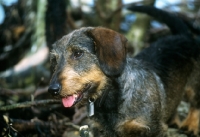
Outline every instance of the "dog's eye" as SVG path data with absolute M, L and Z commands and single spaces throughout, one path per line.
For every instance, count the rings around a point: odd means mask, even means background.
M 74 59 L 78 59 L 82 57 L 83 53 L 83 51 L 79 50 L 77 50 L 73 52 L 72 58 Z

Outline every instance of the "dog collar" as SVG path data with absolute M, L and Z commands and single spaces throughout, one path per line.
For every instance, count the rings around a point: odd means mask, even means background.
M 94 108 L 94 104 L 95 100 L 91 98 L 89 98 L 88 101 L 87 107 L 88 117 L 89 117 L 93 116 L 95 112 Z M 98 100 L 98 107 L 101 107 L 105 101 L 106 98 L 108 94 L 108 92 L 104 91 L 101 98 Z

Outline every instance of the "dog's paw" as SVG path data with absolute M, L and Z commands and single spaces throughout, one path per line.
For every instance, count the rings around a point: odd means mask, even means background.
M 197 133 L 194 131 L 188 129 L 188 127 L 182 127 L 179 129 L 179 133 L 184 134 L 185 134 L 189 137 L 199 137 L 198 133 Z
M 192 108 L 191 107 L 187 117 L 183 122 L 180 127 L 180 132 L 181 132 L 189 136 L 190 137 L 199 137 L 199 113 L 200 115 L 199 110 Z

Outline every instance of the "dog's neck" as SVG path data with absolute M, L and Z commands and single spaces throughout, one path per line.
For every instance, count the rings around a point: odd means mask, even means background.
M 127 80 L 126 77 L 128 71 L 126 70 L 129 69 L 129 66 L 125 66 L 125 68 L 123 72 L 117 77 L 108 77 L 108 80 L 106 88 L 102 90 L 102 96 L 99 98 L 94 102 L 95 110 L 96 111 L 100 110 L 110 112 L 115 112 L 113 111 L 118 109 L 117 108 L 121 102 L 122 101 L 120 97 L 122 96 L 119 94 L 122 94 L 121 91 L 123 87 L 123 86 Z M 131 72 L 130 70 L 129 72 Z M 132 85 L 131 83 L 130 85 Z
M 132 99 L 131 93 L 137 90 L 129 87 L 130 86 L 134 85 L 132 84 L 137 84 L 138 81 L 141 82 L 143 81 L 141 80 L 137 80 L 138 75 L 142 75 L 138 77 L 143 77 L 142 71 L 143 71 L 142 69 L 147 69 L 143 67 L 141 68 L 141 65 L 138 66 L 138 60 L 133 58 L 127 58 L 127 64 L 131 64 L 130 65 L 126 65 L 123 72 L 118 77 L 110 78 L 109 77 L 109 81 L 106 83 L 108 84 L 104 90 L 103 88 L 102 95 L 102 96 L 97 99 L 94 103 L 94 108 L 95 114 L 98 113 L 117 113 L 118 108 L 123 101 L 125 101 L 127 102 Z M 130 94 L 126 96 L 126 98 L 123 96 L 127 94 Z M 135 71 L 131 71 L 133 70 L 133 67 Z
M 113 78 L 109 80 L 108 84 L 104 90 L 103 88 L 102 95 L 102 96 L 96 100 L 94 104 L 95 108 L 95 111 L 98 110 L 96 111 L 100 110 L 105 111 L 103 110 L 110 111 L 111 111 L 117 108 L 117 104 L 119 104 L 115 101 L 118 101 L 119 87 L 115 80 L 115 78 L 114 80 Z M 114 85 L 116 86 L 113 86 Z

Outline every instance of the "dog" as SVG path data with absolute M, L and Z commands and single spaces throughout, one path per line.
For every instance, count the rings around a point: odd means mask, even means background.
M 64 107 L 81 106 L 87 104 L 90 118 L 93 121 L 91 125 L 95 137 L 162 137 L 166 135 L 167 128 L 166 123 L 171 123 L 175 120 L 177 107 L 185 95 L 191 104 L 189 114 L 179 127 L 187 134 L 198 136 L 199 129 L 200 87 L 200 46 L 193 38 L 187 26 L 176 16 L 151 6 L 128 6 L 129 10 L 148 14 L 165 23 L 172 30 L 172 35 L 159 39 L 143 50 L 139 54 L 134 57 L 130 57 L 127 53 L 126 49 L 127 43 L 127 39 L 121 34 L 108 28 L 100 27 L 85 27 L 75 30 L 54 43 L 50 59 L 54 72 L 51 79 L 48 91 L 54 96 L 61 98 Z

